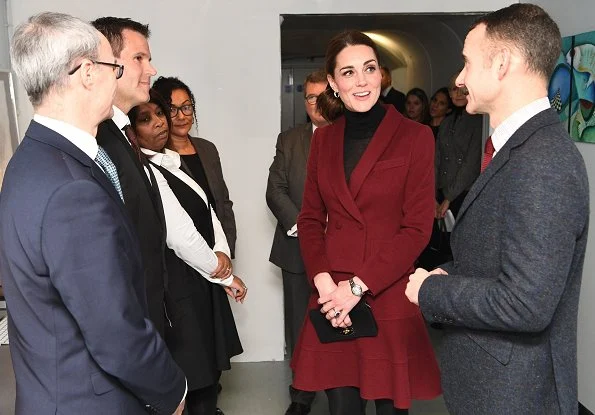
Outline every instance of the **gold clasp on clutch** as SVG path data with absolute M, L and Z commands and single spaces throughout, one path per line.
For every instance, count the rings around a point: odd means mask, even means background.
M 353 334 L 354 333 L 354 329 L 350 326 L 351 327 L 346 327 L 342 329 L 341 330 L 341 334 L 345 336 L 348 336 Z

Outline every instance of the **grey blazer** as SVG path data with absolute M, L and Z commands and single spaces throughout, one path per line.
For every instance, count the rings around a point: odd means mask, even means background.
M 279 134 L 276 145 L 276 154 L 270 167 L 266 193 L 267 204 L 278 221 L 269 260 L 276 265 L 283 269 L 293 273 L 304 273 L 304 265 L 300 253 L 298 238 L 288 236 L 287 232 L 297 223 L 297 217 L 301 207 L 306 174 L 306 167 L 312 134 L 312 123 L 306 123 Z
M 232 258 L 235 258 L 236 229 L 235 216 L 233 210 L 233 203 L 229 197 L 229 192 L 223 176 L 222 168 L 219 154 L 215 145 L 211 142 L 205 139 L 197 137 L 190 137 L 191 141 L 195 148 L 202 163 L 209 186 L 215 200 L 215 204 L 214 209 L 217 216 L 222 225 L 231 253 Z
M 428 321 L 444 323 L 445 331 L 439 354 L 445 401 L 452 414 L 577 414 L 577 318 L 580 286 L 587 239 L 589 204 L 587 175 L 583 159 L 561 124 L 555 111 L 548 109 L 533 117 L 516 131 L 472 186 L 460 210 L 451 238 L 454 261 L 443 266 L 450 276 L 431 276 L 423 283 L 419 295 L 420 308 Z
M 447 116 L 440 126 L 437 138 L 435 156 L 436 180 L 436 189 L 442 190 L 445 198 L 452 202 L 463 192 L 469 190 L 475 179 L 479 176 L 482 156 L 482 115 L 471 115 L 465 111 L 455 120 L 454 114 Z

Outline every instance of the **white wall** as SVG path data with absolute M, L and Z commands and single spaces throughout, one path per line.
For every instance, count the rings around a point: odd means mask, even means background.
M 198 115 L 201 136 L 213 140 L 219 148 L 238 223 L 238 240 L 236 268 L 250 288 L 246 303 L 234 309 L 245 351 L 239 360 L 248 361 L 278 360 L 283 358 L 282 294 L 280 273 L 268 260 L 275 222 L 265 203 L 265 191 L 268 169 L 273 157 L 275 140 L 280 128 L 280 14 L 457 12 L 498 9 L 514 2 L 505 0 L 483 0 L 479 6 L 477 0 L 452 0 L 448 2 L 399 2 L 391 0 L 273 0 L 233 1 L 229 0 L 172 2 L 159 0 L 104 0 L 100 2 L 69 0 L 9 0 L 12 22 L 23 22 L 29 15 L 46 10 L 66 12 L 88 20 L 107 15 L 130 17 L 150 24 L 153 34 L 151 40 L 154 63 L 160 74 L 178 76 L 189 84 L 198 100 Z M 27 98 L 20 89 L 19 100 L 20 129 L 24 131 L 32 114 Z
M 8 40 L 8 13 L 6 0 L 0 0 L 0 69 L 6 70 L 10 68 L 9 45 Z
M 593 216 L 595 212 L 595 144 L 576 143 L 586 163 L 589 176 L 591 201 L 590 208 L 591 213 L 588 245 L 584 267 L 581 297 L 579 308 L 578 343 L 578 351 L 579 401 L 591 411 L 595 413 L 595 357 L 593 353 L 595 349 L 595 333 L 593 319 L 595 312 L 595 282 L 593 270 L 595 269 L 595 220 Z M 534 3 L 541 5 L 557 21 L 563 37 L 595 30 L 595 23 L 592 12 L 593 0 L 574 0 L 571 7 L 564 3 L 557 0 L 538 0 Z

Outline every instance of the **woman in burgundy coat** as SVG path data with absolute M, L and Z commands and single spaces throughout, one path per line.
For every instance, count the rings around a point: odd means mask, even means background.
M 329 85 L 318 101 L 319 109 L 333 124 L 316 130 L 312 140 L 302 209 L 298 219 L 299 241 L 308 277 L 315 290 L 310 299 L 310 309 L 319 308 L 334 327 L 344 327 L 352 324 L 348 313 L 361 300 L 370 305 L 378 326 L 378 335 L 340 342 L 321 344 L 309 319 L 305 321 L 292 361 L 295 374 L 293 387 L 302 390 L 326 390 L 331 415 L 364 414 L 365 400 L 375 400 L 377 415 L 406 413 L 413 399 L 432 399 L 441 393 L 438 368 L 423 319 L 418 309 L 405 298 L 405 288 L 415 260 L 428 242 L 434 215 L 434 140 L 430 128 L 404 118 L 393 107 L 379 104 L 381 76 L 375 44 L 361 32 L 350 31 L 339 34 L 330 41 L 326 57 L 326 68 Z

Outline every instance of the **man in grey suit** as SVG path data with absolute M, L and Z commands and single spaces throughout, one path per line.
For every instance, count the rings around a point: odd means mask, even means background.
M 412 303 L 418 303 L 427 321 L 442 323 L 445 330 L 439 353 L 445 401 L 450 412 L 456 414 L 576 414 L 578 409 L 576 348 L 578 303 L 587 236 L 589 209 L 587 173 L 581 156 L 549 104 L 547 93 L 548 80 L 556 63 L 561 46 L 560 32 L 555 22 L 538 6 L 520 3 L 481 17 L 467 35 L 463 51 L 465 65 L 456 82 L 468 89 L 467 110 L 471 113 L 486 112 L 495 130 L 487 143 L 482 172 L 470 190 L 460 210 L 451 238 L 454 260 L 431 273 L 419 268 L 410 278 L 406 293 Z
M 17 415 L 72 414 L 104 415 L 181 414 L 185 392 L 185 379 L 149 318 L 138 238 L 125 210 L 122 189 L 114 164 L 94 137 L 100 122 L 112 116 L 112 102 L 116 88 L 116 79 L 122 76 L 124 67 L 117 64 L 108 40 L 88 23 L 64 14 L 43 12 L 16 28 L 11 49 L 12 61 L 19 80 L 23 83 L 35 110 L 34 118 L 6 170 L 0 202 L 0 265 L 9 313 L 10 348 L 17 388 L 15 409 Z
M 327 87 L 327 78 L 324 71 L 317 71 L 308 75 L 304 83 L 305 109 L 312 123 L 300 125 L 282 133 L 277 137 L 276 154 L 270 169 L 266 193 L 267 204 L 278 221 L 269 260 L 282 269 L 284 296 L 285 338 L 288 355 L 293 352 L 307 309 L 311 288 L 307 280 L 299 246 L 296 221 L 301 208 L 306 172 L 306 167 L 312 134 L 315 129 L 328 124 L 316 108 L 317 98 Z M 315 392 L 299 391 L 290 386 L 291 405 L 285 414 L 290 415 L 308 414 Z

